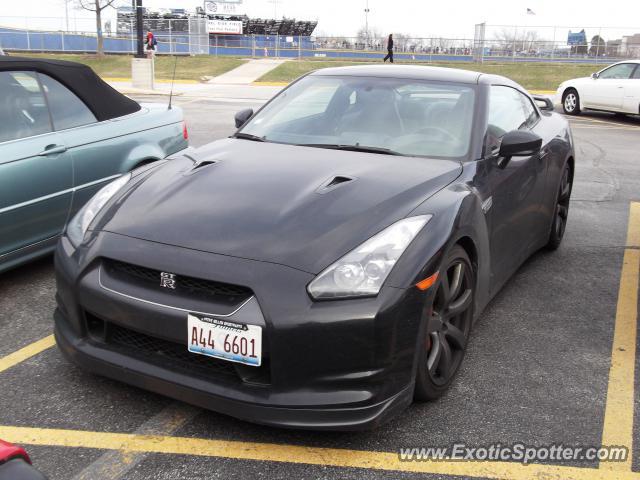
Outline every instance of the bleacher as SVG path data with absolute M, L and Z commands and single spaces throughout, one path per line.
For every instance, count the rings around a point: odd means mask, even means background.
M 184 9 L 173 9 L 163 12 L 143 10 L 143 17 L 144 30 L 150 30 L 157 33 L 165 33 L 170 31 L 177 34 L 189 32 L 189 19 L 196 18 L 206 18 L 214 20 L 241 21 L 243 25 L 243 34 L 252 35 L 311 36 L 317 25 L 317 21 L 304 21 L 293 19 L 273 19 L 251 18 L 245 15 L 206 15 L 201 7 L 197 7 L 195 15 L 187 14 Z M 135 30 L 135 11 L 130 7 L 119 7 L 117 15 L 117 33 L 126 34 Z

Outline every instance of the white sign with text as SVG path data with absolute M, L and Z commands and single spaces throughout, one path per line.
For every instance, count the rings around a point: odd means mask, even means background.
M 242 34 L 243 26 L 242 21 L 217 20 L 213 20 L 209 19 L 207 22 L 207 29 L 208 33 L 221 34 Z

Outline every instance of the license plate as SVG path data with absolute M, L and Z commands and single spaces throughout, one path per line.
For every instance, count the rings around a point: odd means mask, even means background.
M 188 348 L 190 352 L 248 365 L 261 366 L 261 350 L 262 330 L 260 326 L 240 324 L 216 318 L 192 314 L 188 314 Z

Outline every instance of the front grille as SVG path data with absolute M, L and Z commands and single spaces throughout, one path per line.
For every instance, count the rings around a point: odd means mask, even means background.
M 175 289 L 162 289 L 165 291 L 192 298 L 230 305 L 237 305 L 251 297 L 253 293 L 249 288 L 241 286 L 176 274 L 175 278 Z M 106 271 L 110 276 L 126 283 L 130 282 L 137 285 L 155 289 L 161 288 L 161 271 L 154 269 L 110 259 L 103 259 L 103 265 Z
M 190 352 L 185 343 L 170 341 L 148 335 L 104 320 L 98 316 L 85 310 L 86 327 L 90 340 L 131 357 L 134 357 L 161 367 L 191 376 L 195 376 L 208 380 L 266 386 L 271 384 L 270 364 L 268 353 L 263 350 L 262 366 L 258 367 L 236 363 Z
M 208 379 L 222 378 L 233 381 L 241 381 L 233 363 L 189 352 L 186 345 L 157 338 L 110 323 L 106 332 L 107 343 L 125 350 L 128 355 L 140 357 L 145 360 L 150 360 L 162 367 L 184 372 L 190 375 L 197 374 Z

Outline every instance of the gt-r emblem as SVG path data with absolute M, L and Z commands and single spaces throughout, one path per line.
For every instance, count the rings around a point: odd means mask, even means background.
M 161 279 L 160 284 L 161 287 L 172 289 L 176 289 L 176 285 L 175 274 L 163 272 L 161 272 L 160 275 Z

